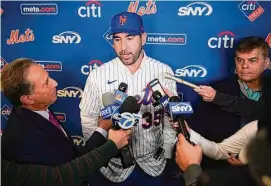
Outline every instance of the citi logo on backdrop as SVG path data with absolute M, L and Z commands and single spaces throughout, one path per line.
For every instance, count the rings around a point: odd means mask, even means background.
M 177 14 L 180 16 L 208 16 L 212 14 L 213 10 L 212 6 L 208 3 L 204 2 L 193 2 L 184 7 L 180 7 Z
M 29 28 L 27 28 L 25 32 L 19 35 L 20 30 L 19 29 L 13 30 L 11 30 L 10 38 L 8 39 L 7 39 L 6 43 L 9 45 L 16 44 L 20 43 L 31 42 L 35 40 L 35 36 L 33 32 L 34 31 Z
M 257 1 L 244 1 L 238 5 L 239 9 L 243 12 L 246 17 L 252 22 L 257 19 L 260 15 L 264 13 L 264 10 Z
M 189 65 L 187 66 L 186 66 L 181 69 L 176 69 L 175 74 L 176 77 L 191 77 L 195 78 L 200 77 L 202 78 L 206 76 L 207 74 L 208 73 L 206 68 L 200 65 Z
M 57 35 L 53 36 L 52 41 L 53 43 L 58 44 L 63 44 L 61 43 L 68 44 L 79 44 L 81 41 L 81 37 L 77 32 L 71 31 L 66 31 L 64 32 L 63 32 Z
M 85 6 L 83 6 L 79 7 L 78 11 L 78 15 L 83 18 L 100 18 L 102 16 L 101 11 L 102 9 L 101 8 L 102 4 L 99 1 L 95 0 L 91 0 L 87 2 L 86 2 Z
M 228 31 L 224 31 L 220 33 L 219 33 L 217 37 L 211 37 L 208 41 L 208 46 L 211 48 L 233 48 L 234 43 L 234 39 L 235 35 L 233 32 Z
M 130 3 L 127 10 L 128 12 L 132 12 L 136 13 L 141 16 L 146 15 L 155 14 L 157 12 L 157 8 L 155 2 L 151 0 L 149 0 L 145 3 L 146 5 L 147 6 L 143 6 L 139 7 L 139 3 L 140 1 L 138 0 L 134 2 L 130 2 Z
M 84 75 L 89 75 L 90 72 L 95 69 L 99 68 L 103 63 L 99 60 L 92 60 L 87 64 L 89 65 L 83 65 L 81 68 L 81 73 Z

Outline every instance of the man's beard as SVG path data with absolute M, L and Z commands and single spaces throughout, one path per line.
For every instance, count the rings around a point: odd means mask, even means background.
M 135 64 L 139 57 L 142 52 L 143 48 L 144 47 L 141 47 L 139 52 L 136 56 L 131 53 L 131 54 L 128 55 L 132 55 L 132 62 L 131 63 L 127 63 L 121 59 L 121 57 L 120 56 L 124 53 L 122 52 L 120 53 L 118 57 L 119 57 L 119 58 L 122 62 L 124 65 L 129 66 Z

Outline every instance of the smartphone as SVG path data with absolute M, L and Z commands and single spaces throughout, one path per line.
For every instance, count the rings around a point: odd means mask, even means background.
M 161 85 L 158 79 L 156 78 L 150 82 L 149 85 L 150 88 L 152 92 L 155 92 L 157 89 L 162 95 L 163 98 L 166 94 Z

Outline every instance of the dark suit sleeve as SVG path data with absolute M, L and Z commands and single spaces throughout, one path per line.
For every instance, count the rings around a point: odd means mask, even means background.
M 184 172 L 185 185 L 188 186 L 196 186 L 197 184 L 197 182 L 200 177 L 202 173 L 202 170 L 200 166 L 196 164 L 192 164 L 194 165 L 190 165 Z
M 91 137 L 87 140 L 86 145 L 86 149 L 89 151 L 102 145 L 105 143 L 106 143 L 107 140 L 105 138 L 100 132 L 96 131 L 95 131 Z
M 18 164 L 2 159 L 2 177 L 1 177 L 3 185 L 7 186 L 11 186 L 15 185 L 20 186 L 32 186 L 36 185 L 45 186 L 64 186 L 71 185 L 76 186 L 82 184 L 91 173 L 99 168 L 107 162 L 107 161 L 118 153 L 118 150 L 116 146 L 113 141 L 109 140 L 105 144 L 98 148 L 81 156 L 70 162 L 57 166 L 28 165 Z
M 96 131 L 95 131 L 90 138 L 86 141 L 86 145 L 84 146 L 76 146 L 79 151 L 79 155 L 85 154 L 86 153 L 98 147 L 99 147 L 107 142 L 107 140 L 100 132 Z
M 217 91 L 216 95 L 212 103 L 219 105 L 222 110 L 229 112 L 245 117 L 249 116 L 252 117 L 258 117 L 260 114 L 263 106 L 263 102 L 261 98 L 259 101 L 250 100 L 245 98 L 222 93 Z

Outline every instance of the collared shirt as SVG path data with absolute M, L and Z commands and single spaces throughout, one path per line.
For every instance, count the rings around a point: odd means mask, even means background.
M 245 83 L 239 80 L 238 81 L 238 82 L 240 86 L 241 93 L 249 99 L 257 101 L 260 99 L 261 95 L 261 90 L 255 91 L 254 91 L 248 87 Z

